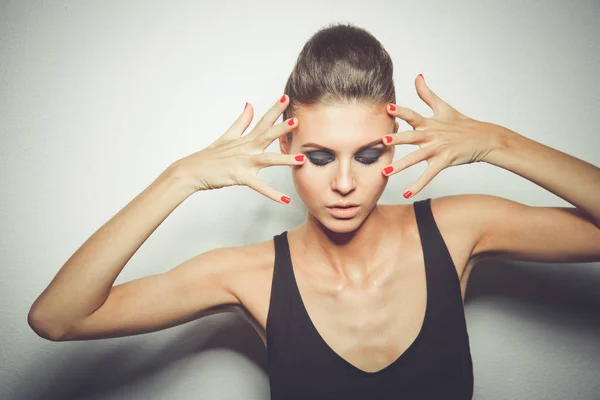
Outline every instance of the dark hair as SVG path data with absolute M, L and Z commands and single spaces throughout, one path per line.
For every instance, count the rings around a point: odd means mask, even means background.
M 393 63 L 388 53 L 377 39 L 369 32 L 351 24 L 332 24 L 316 32 L 305 44 L 287 81 L 284 91 L 290 98 L 290 103 L 283 114 L 283 121 L 294 116 L 294 112 L 298 107 L 339 102 L 348 103 L 352 100 L 374 105 L 396 102 L 393 78 Z M 286 135 L 291 142 L 292 133 Z

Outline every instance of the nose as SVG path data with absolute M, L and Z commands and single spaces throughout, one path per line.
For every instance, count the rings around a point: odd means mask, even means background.
M 338 163 L 332 182 L 332 189 L 339 192 L 340 194 L 345 195 L 349 193 L 355 189 L 356 185 L 355 172 L 353 171 L 351 162 L 347 160 L 343 160 Z

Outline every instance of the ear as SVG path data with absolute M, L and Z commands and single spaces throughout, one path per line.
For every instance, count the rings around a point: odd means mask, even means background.
M 290 146 L 291 145 L 288 140 L 286 134 L 283 135 L 279 137 L 280 150 L 282 154 L 289 154 Z

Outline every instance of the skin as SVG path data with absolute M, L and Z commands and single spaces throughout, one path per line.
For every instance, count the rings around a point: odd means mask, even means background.
M 381 173 L 382 168 L 391 163 L 394 156 L 394 147 L 386 146 L 382 141 L 383 136 L 397 131 L 398 125 L 386 110 L 386 104 L 377 105 L 355 102 L 350 104 L 340 103 L 298 108 L 295 113 L 299 126 L 294 130 L 291 144 L 284 136 L 280 138 L 280 149 L 283 154 L 304 154 L 308 159 L 303 165 L 292 167 L 292 177 L 297 192 L 308 210 L 307 220 L 294 233 L 294 240 L 305 255 L 310 255 L 310 265 L 324 273 L 333 272 L 341 285 L 352 285 L 361 286 L 368 282 L 376 272 L 377 265 L 381 264 L 381 252 L 374 252 L 373 248 L 385 248 L 385 243 L 389 241 L 389 225 L 381 208 L 377 203 L 387 184 L 389 178 Z M 360 206 L 357 215 L 350 219 L 340 219 L 333 216 L 327 207 L 338 201 L 355 203 Z M 330 150 L 313 146 L 307 147 L 307 143 L 315 143 Z M 374 142 L 370 147 L 360 150 L 361 146 Z
M 295 188 L 309 210 L 306 222 L 288 233 L 294 276 L 310 320 L 331 349 L 345 360 L 364 371 L 380 371 L 404 353 L 421 330 L 427 302 L 427 289 L 422 245 L 412 205 L 376 205 L 389 177 L 424 160 L 430 167 L 407 189 L 417 195 L 441 170 L 453 166 L 483 161 L 520 175 L 578 207 L 532 207 L 495 196 L 470 194 L 438 197 L 430 201 L 433 215 L 461 282 L 463 302 L 468 274 L 475 262 L 486 258 L 513 259 L 541 262 L 591 262 L 600 261 L 600 208 L 597 202 L 600 178 L 600 168 L 527 138 L 501 126 L 468 118 L 434 95 L 420 74 L 415 83 L 419 97 L 430 106 L 435 115 L 426 117 L 399 105 L 334 104 L 297 109 L 298 122 L 292 143 L 280 139 L 281 152 L 330 159 L 328 165 L 319 168 L 308 161 L 291 167 Z M 275 259 L 273 240 L 246 246 L 224 248 L 202 253 L 164 274 L 153 275 L 110 287 L 128 259 L 175 207 L 190 195 L 189 182 L 170 168 L 87 241 L 64 266 L 30 310 L 28 321 L 40 336 L 53 340 L 77 340 L 131 335 L 155 331 L 235 307 L 245 312 L 266 344 L 266 327 Z M 252 141 L 283 112 L 278 107 L 259 123 L 257 133 L 237 146 L 211 145 L 203 154 L 216 152 L 215 163 L 248 158 L 232 157 L 230 152 L 248 155 L 248 150 L 258 151 Z M 360 157 L 374 157 L 357 152 L 367 142 L 381 140 L 393 131 L 398 133 L 385 145 L 391 149 L 370 165 L 362 165 Z M 325 207 L 339 200 L 360 203 L 360 212 L 352 220 L 336 220 Z M 240 136 L 249 122 L 246 113 L 221 138 L 232 139 Z M 416 144 L 421 148 L 392 163 L 394 145 Z M 301 148 L 310 140 L 330 147 L 330 154 L 315 154 L 316 149 Z M 276 201 L 281 196 L 255 181 L 252 187 Z M 253 167 L 285 163 L 270 156 L 252 163 Z M 413 126 L 413 131 L 397 132 L 396 117 Z M 202 165 L 195 155 L 184 160 Z M 391 173 L 381 169 L 391 163 Z M 101 269 L 107 273 L 103 278 L 96 273 Z M 225 185 L 230 177 L 220 177 Z
M 413 343 L 423 323 L 426 305 L 425 270 L 412 205 L 401 206 L 377 205 L 389 179 L 381 170 L 394 160 L 394 146 L 386 146 L 381 138 L 398 131 L 398 124 L 386 110 L 387 104 L 337 103 L 296 109 L 298 124 L 289 143 L 284 136 L 279 137 L 282 154 L 304 154 L 307 160 L 301 165 L 290 167 L 295 189 L 308 210 L 306 222 L 287 232 L 295 278 L 302 300 L 312 323 L 328 346 L 343 359 L 362 371 L 375 372 L 389 365 Z M 269 240 L 251 247 L 255 250 L 247 259 L 255 260 L 256 266 L 233 283 L 233 290 L 243 306 L 242 313 L 253 325 L 266 345 L 266 325 L 275 257 L 273 243 Z M 327 207 L 338 201 L 360 204 L 357 215 L 350 219 L 337 219 Z M 330 150 L 303 146 L 314 142 Z M 364 145 L 372 142 L 371 147 L 361 150 Z
M 306 222 L 288 233 L 293 269 L 302 300 L 312 323 L 328 346 L 347 362 L 364 371 L 375 372 L 388 366 L 408 349 L 422 327 L 427 303 L 427 291 L 423 253 L 412 205 L 380 206 L 376 204 L 387 183 L 386 178 L 422 161 L 427 161 L 428 167 L 418 180 L 406 188 L 416 196 L 442 169 L 477 162 L 485 162 L 504 168 L 538 184 L 581 208 L 531 207 L 501 197 L 485 195 L 454 195 L 431 199 L 431 210 L 460 280 L 463 301 L 470 271 L 478 260 L 494 258 L 519 259 L 543 262 L 586 262 L 598 260 L 599 227 L 598 196 L 588 195 L 600 176 L 599 169 L 576 158 L 538 143 L 502 126 L 472 119 L 457 111 L 434 94 L 419 75 L 415 82 L 419 97 L 431 107 L 434 116 L 426 117 L 399 105 L 384 105 L 381 109 L 360 105 L 322 105 L 297 111 L 298 125 L 291 144 L 280 138 L 281 153 L 313 155 L 301 144 L 315 142 L 329 147 L 334 155 L 331 163 L 318 168 L 307 161 L 301 166 L 294 166 L 292 173 L 296 189 L 309 211 Z M 261 269 L 251 269 L 252 279 L 241 280 L 233 287 L 241 302 L 256 321 L 264 338 L 274 260 L 273 243 L 269 241 L 260 246 L 255 259 L 260 260 Z M 420 148 L 393 162 L 393 153 L 385 153 L 379 162 L 367 167 L 359 164 L 355 152 L 362 145 L 391 133 L 392 122 L 380 115 L 381 110 L 412 125 L 413 131 L 397 132 L 386 146 L 410 144 Z M 355 202 L 365 206 L 353 220 L 335 220 L 325 207 L 339 200 Z M 392 172 L 382 172 L 386 166 L 393 166 Z

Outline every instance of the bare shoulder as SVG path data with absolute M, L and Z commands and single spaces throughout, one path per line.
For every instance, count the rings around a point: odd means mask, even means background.
M 474 204 L 477 200 L 471 195 L 451 195 L 436 198 L 432 198 L 430 204 L 434 220 L 447 247 L 455 266 L 459 278 L 464 280 L 468 279 L 468 272 L 464 274 L 470 265 L 470 258 L 477 239 L 477 231 L 475 226 L 469 223 L 469 212 L 473 210 Z M 400 219 L 406 221 L 402 229 L 408 229 L 413 230 L 413 234 L 418 235 L 418 229 L 414 213 L 414 204 L 389 206 L 396 214 Z
M 274 240 L 272 239 L 235 248 L 234 257 L 240 266 L 228 280 L 229 290 L 237 297 L 238 304 L 233 310 L 237 312 L 250 322 L 266 345 L 266 324 L 269 307 L 275 259 L 275 251 Z
M 477 236 L 477 231 L 471 222 L 472 213 L 477 211 L 477 202 L 476 195 L 462 194 L 433 198 L 431 201 L 431 210 L 437 225 L 443 236 L 446 232 L 449 240 L 455 241 L 459 240 L 465 248 L 469 248 L 469 252 L 473 249 Z
M 432 213 L 437 225 L 455 264 L 456 269 L 461 282 L 462 292 L 464 297 L 468 280 L 473 268 L 477 261 L 474 255 L 474 250 L 479 236 L 477 224 L 473 223 L 473 213 L 480 212 L 479 195 L 469 194 L 444 196 L 432 199 L 431 204 Z
M 271 239 L 246 245 L 228 248 L 230 261 L 238 265 L 238 268 L 232 269 L 232 274 L 228 279 L 232 293 L 236 296 L 242 306 L 246 307 L 249 303 L 254 301 L 255 289 L 264 286 L 264 283 L 270 283 L 275 259 L 275 252 L 273 239 Z

